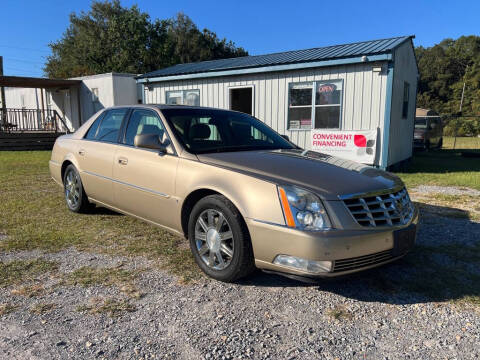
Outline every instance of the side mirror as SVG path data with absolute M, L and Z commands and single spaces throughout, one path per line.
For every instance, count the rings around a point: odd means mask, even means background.
M 135 136 L 134 140 L 134 144 L 136 147 L 157 150 L 162 153 L 167 153 L 167 148 L 170 144 L 170 141 L 167 139 L 162 143 L 158 134 L 140 134 Z
M 290 141 L 289 136 L 285 135 L 281 135 L 281 137 L 288 141 Z

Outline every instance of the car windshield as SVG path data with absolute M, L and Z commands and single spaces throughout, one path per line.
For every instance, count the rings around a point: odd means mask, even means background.
M 196 154 L 218 152 L 224 152 L 271 149 L 292 149 L 296 147 L 260 121 L 249 115 L 237 112 L 223 110 L 209 109 L 181 108 L 170 108 L 161 110 L 177 138 L 189 152 Z
M 427 119 L 425 118 L 415 118 L 415 128 L 422 128 L 422 129 L 427 127 Z

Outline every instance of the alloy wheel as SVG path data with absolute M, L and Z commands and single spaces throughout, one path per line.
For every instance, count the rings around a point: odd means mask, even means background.
M 79 203 L 80 199 L 80 181 L 76 172 L 72 170 L 67 173 L 65 180 L 65 195 L 68 206 L 73 209 L 77 207 Z
M 211 268 L 217 270 L 222 270 L 229 266 L 232 260 L 234 252 L 234 246 L 232 230 L 226 218 L 220 211 L 213 209 L 207 209 L 202 212 L 196 220 L 195 229 L 195 242 L 197 250 L 204 263 Z

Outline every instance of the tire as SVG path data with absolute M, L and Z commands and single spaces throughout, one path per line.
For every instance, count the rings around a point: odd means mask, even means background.
M 425 143 L 424 147 L 426 151 L 430 150 L 430 142 L 428 139 Z
M 74 165 L 70 164 L 66 169 L 64 175 L 63 180 L 65 200 L 68 209 L 73 212 L 78 213 L 86 213 L 90 211 L 94 206 L 90 203 L 89 204 L 88 198 L 84 190 L 79 173 L 78 172 Z
M 204 273 L 210 277 L 223 282 L 233 282 L 250 274 L 255 270 L 253 251 L 247 227 L 240 213 L 230 201 L 221 195 L 209 195 L 197 202 L 190 213 L 188 225 L 188 237 L 192 253 L 197 264 Z

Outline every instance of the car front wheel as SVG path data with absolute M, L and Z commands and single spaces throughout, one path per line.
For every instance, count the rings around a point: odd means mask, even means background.
M 234 205 L 227 199 L 220 195 L 211 195 L 200 200 L 193 208 L 189 218 L 188 235 L 191 249 L 196 262 L 203 272 L 214 279 L 226 282 L 232 282 L 248 275 L 255 269 L 252 247 L 248 231 L 241 215 Z

